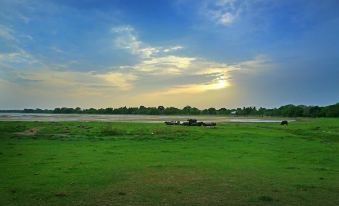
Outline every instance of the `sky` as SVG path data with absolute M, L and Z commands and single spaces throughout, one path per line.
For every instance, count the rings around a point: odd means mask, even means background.
M 4 0 L 0 0 L 0 109 L 46 108 L 65 107 L 99 108 L 129 106 L 168 106 L 183 107 L 188 105 L 200 108 L 220 107 L 233 108 L 248 106 L 276 107 L 287 104 L 324 105 L 333 104 L 339 101 L 339 0 L 143 0 Z

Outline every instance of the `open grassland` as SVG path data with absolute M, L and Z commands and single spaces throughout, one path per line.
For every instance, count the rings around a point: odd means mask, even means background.
M 199 127 L 167 126 L 162 124 L 90 122 L 0 122 L 0 205 L 139 205 L 304 205 L 339 205 L 339 119 L 303 119 L 282 127 L 276 123 L 223 123 L 214 128 Z

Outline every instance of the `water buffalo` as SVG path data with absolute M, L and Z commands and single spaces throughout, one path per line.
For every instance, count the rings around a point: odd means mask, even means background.
M 190 123 L 190 126 L 202 126 L 203 124 L 203 122 L 193 122 L 195 123 Z
M 190 125 L 197 123 L 197 120 L 195 119 L 190 119 L 186 120 L 188 121 Z
M 280 125 L 288 125 L 288 121 L 286 120 L 282 120 L 284 121 L 281 121 Z
M 216 123 L 214 122 L 203 122 L 199 121 L 199 122 L 195 119 L 188 119 L 188 120 L 183 122 L 177 121 L 165 121 L 164 123 L 167 125 L 175 125 L 192 126 L 216 126 Z
M 167 125 L 180 125 L 180 121 L 165 121 L 164 123 Z
M 203 122 L 199 122 L 195 119 L 189 119 L 186 121 L 181 123 L 181 125 L 188 126 L 202 126 L 203 124 Z
M 204 121 L 203 126 L 216 126 L 216 123 L 214 122 L 205 122 Z
M 164 123 L 167 125 L 174 125 L 174 122 L 172 121 L 165 121 Z
M 186 121 L 184 122 L 182 122 L 181 125 L 186 126 L 190 126 L 190 123 Z

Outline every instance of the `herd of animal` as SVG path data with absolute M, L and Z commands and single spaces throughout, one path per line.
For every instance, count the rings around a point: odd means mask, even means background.
M 174 125 L 191 126 L 207 126 L 211 127 L 212 125 L 212 127 L 216 126 L 216 123 L 214 122 L 199 122 L 195 119 L 189 119 L 186 121 L 182 121 L 184 122 L 178 121 L 165 121 L 164 123 L 167 125 Z M 286 120 L 282 120 L 284 121 L 281 121 L 280 125 L 288 125 L 288 121 Z
M 207 126 L 211 127 L 216 126 L 216 123 L 214 122 L 199 122 L 195 119 L 189 119 L 186 121 L 182 121 L 184 122 L 178 121 L 165 121 L 164 123 L 167 125 L 174 125 L 191 126 Z

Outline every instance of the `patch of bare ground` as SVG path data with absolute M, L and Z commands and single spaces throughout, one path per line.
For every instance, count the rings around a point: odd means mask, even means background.
M 22 132 L 19 132 L 15 133 L 16 135 L 27 136 L 35 136 L 40 129 L 38 128 L 32 128 L 28 129 Z

